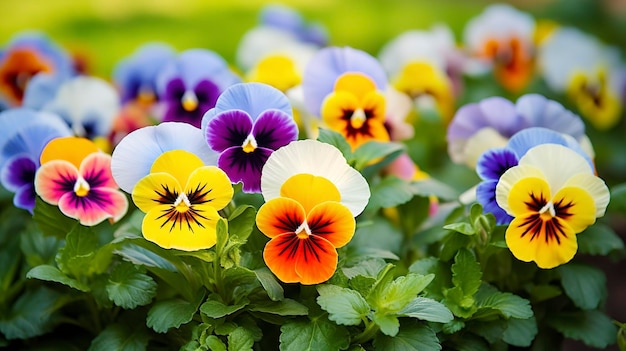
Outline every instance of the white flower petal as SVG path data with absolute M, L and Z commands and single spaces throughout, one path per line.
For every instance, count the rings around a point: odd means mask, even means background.
M 496 186 L 496 201 L 500 207 L 506 211 L 510 215 L 514 215 L 508 203 L 508 198 L 512 188 L 516 183 L 522 179 L 531 177 L 535 178 L 546 179 L 543 173 L 536 167 L 529 165 L 519 165 L 508 169 L 500 178 Z
M 572 176 L 563 186 L 568 187 L 570 186 L 581 188 L 587 191 L 595 201 L 596 214 L 596 218 L 603 216 L 610 199 L 610 192 L 604 181 L 600 178 L 592 174 L 583 173 Z
M 581 173 L 590 174 L 594 173 L 589 163 L 585 158 L 575 151 L 565 146 L 556 144 L 542 144 L 530 149 L 520 160 L 518 165 L 529 165 L 538 168 L 544 175 L 550 186 L 551 191 L 555 192 L 562 188 L 565 183 L 574 175 Z

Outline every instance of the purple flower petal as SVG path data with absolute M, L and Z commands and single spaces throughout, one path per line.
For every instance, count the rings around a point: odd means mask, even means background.
M 518 159 L 513 151 L 507 148 L 497 148 L 495 149 L 491 149 L 483 153 L 478 160 L 476 167 L 476 170 L 481 179 L 492 181 L 498 181 L 504 172 L 510 168 L 518 164 Z
M 284 146 L 297 139 L 298 135 L 298 130 L 297 125 L 291 116 L 279 110 L 268 110 L 261 114 L 254 124 L 252 133 L 256 141 L 258 146 L 276 150 L 281 147 Z
M 186 91 L 183 81 L 177 78 L 168 83 L 165 98 L 166 111 L 163 117 L 163 122 L 186 122 L 200 128 L 202 118 L 207 111 L 214 107 L 220 92 L 216 84 L 206 79 L 200 80 L 194 88 L 193 91 L 197 100 L 197 105 L 194 109 L 189 111 L 184 108 L 182 102 L 183 96 Z
M 483 181 L 477 186 L 476 191 L 477 202 L 481 204 L 485 213 L 492 213 L 496 218 L 496 223 L 499 225 L 504 225 L 509 223 L 512 221 L 513 217 L 507 214 L 503 209 L 499 207 L 496 201 L 496 194 L 495 190 L 498 182 L 497 180 L 491 180 L 487 181 Z
M 214 151 L 221 152 L 232 147 L 241 147 L 248 136 L 251 132 L 253 123 L 252 119 L 246 112 L 239 110 L 228 110 L 217 115 L 208 123 L 206 130 L 206 136 L 208 144 Z
M 261 190 L 261 172 L 263 167 L 273 150 L 261 147 L 255 149 L 253 152 L 247 153 L 243 151 L 242 147 L 232 147 L 223 152 L 218 160 L 218 167 L 222 169 L 229 177 L 232 183 L 243 182 L 242 190 L 247 193 L 259 193 Z
M 0 172 L 0 179 L 4 187 L 9 191 L 16 192 L 25 185 L 33 185 L 36 171 L 38 167 L 38 163 L 29 157 L 24 155 L 18 155 L 9 159 Z
M 562 133 L 570 135 L 578 140 L 585 135 L 585 125 L 581 118 L 567 109 L 557 101 L 550 100 L 541 95 L 535 94 L 528 94 L 519 98 L 516 103 L 516 109 L 518 113 L 525 122 L 525 127 L 544 127 Z
M 15 207 L 27 210 L 32 214 L 35 206 L 36 198 L 36 194 L 34 186 L 31 182 L 30 184 L 26 184 L 17 190 L 13 198 L 13 203 Z

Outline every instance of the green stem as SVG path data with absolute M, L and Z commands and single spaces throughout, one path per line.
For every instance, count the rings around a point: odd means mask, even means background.
M 366 327 L 362 332 L 354 337 L 351 344 L 357 344 L 361 345 L 373 339 L 376 334 L 378 333 L 379 329 L 378 325 L 372 321 L 364 318 L 364 322 Z

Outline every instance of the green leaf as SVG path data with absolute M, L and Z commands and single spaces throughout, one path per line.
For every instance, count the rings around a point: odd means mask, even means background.
M 473 254 L 467 249 L 463 248 L 458 251 L 455 257 L 455 263 L 451 266 L 452 274 L 452 281 L 455 286 L 459 287 L 465 296 L 473 296 L 478 290 L 481 284 L 482 273 L 480 269 L 480 266 Z
M 511 345 L 521 347 L 529 347 L 537 334 L 538 330 L 537 323 L 535 317 L 530 317 L 532 318 L 522 319 L 512 318 L 507 320 L 507 327 L 502 336 L 503 341 Z
M 227 351 L 226 345 L 216 336 L 214 335 L 209 335 L 206 339 L 204 343 L 207 347 L 208 346 L 211 351 Z
M 253 206 L 247 205 L 243 205 L 236 208 L 230 215 L 228 219 L 228 227 L 230 236 L 230 240 L 239 243 L 245 243 L 254 228 L 256 217 L 256 210 Z
M 432 322 L 447 323 L 453 320 L 454 316 L 447 307 L 439 302 L 429 298 L 421 297 L 417 297 L 410 302 L 403 310 L 399 312 L 399 315 L 410 317 Z
M 37 195 L 36 204 L 33 213 L 33 219 L 44 234 L 58 237 L 59 238 L 65 238 L 68 233 L 75 227 L 80 225 L 77 220 L 67 217 L 59 210 L 58 206 L 51 205 L 45 202 Z
M 317 140 L 334 146 L 341 152 L 348 162 L 348 163 L 352 163 L 353 155 L 350 146 L 343 135 L 335 131 L 325 128 L 319 128 Z
M 60 270 L 64 273 L 74 277 L 78 277 L 89 276 L 93 273 L 92 268 L 92 263 L 95 257 L 98 244 L 98 241 L 92 228 L 78 225 L 67 234 L 65 246 L 60 249 L 57 258 L 57 263 Z
M 477 308 L 473 296 L 464 294 L 461 288 L 457 286 L 450 289 L 444 291 L 444 296 L 443 302 L 450 310 L 454 315 L 463 318 L 469 318 L 476 312 Z
M 56 311 L 71 300 L 70 298 L 54 290 L 42 286 L 38 286 L 33 289 L 28 289 L 24 291 L 2 316 L 0 320 L 0 331 L 7 340 L 18 339 L 27 339 L 44 334 L 52 329 L 59 322 L 59 316 Z
M 298 320 L 286 322 L 281 328 L 280 343 L 280 351 L 287 351 L 294 350 L 303 351 L 329 351 L 342 350 L 348 347 L 349 343 L 349 336 L 345 328 L 330 322 L 322 318 L 316 318 L 311 320 Z
M 434 279 L 434 274 L 425 275 L 421 275 L 413 273 L 409 273 L 406 275 L 400 276 L 386 286 L 378 296 L 374 306 L 378 310 L 395 313 L 400 312 L 406 305 L 418 296 L 416 295 L 423 291 L 426 286 Z
M 410 184 L 406 181 L 393 176 L 388 176 L 371 186 L 371 196 L 367 208 L 368 213 L 373 213 L 377 211 L 381 208 L 391 208 L 407 202 L 413 197 L 412 190 Z
M 146 325 L 159 333 L 164 333 L 171 328 L 176 328 L 191 321 L 194 315 L 197 311 L 204 297 L 203 294 L 198 294 L 195 301 L 190 302 L 188 301 L 176 298 L 167 300 L 161 300 L 155 303 L 148 312 Z
M 571 298 L 576 306 L 584 310 L 588 310 L 597 308 L 601 302 L 605 300 L 607 296 L 606 278 L 603 271 L 588 265 L 580 263 L 572 262 L 558 267 L 557 270 L 561 276 L 561 282 L 566 295 Z
M 164 257 L 175 257 L 155 245 L 147 244 L 152 247 L 149 249 L 134 243 L 126 243 L 121 247 L 113 252 L 117 254 L 134 264 L 157 268 L 172 272 L 177 272 L 177 267 L 170 261 Z
M 52 236 L 44 235 L 42 231 L 38 230 L 35 226 L 30 226 L 19 236 L 20 242 L 20 248 L 26 259 L 29 266 L 34 267 L 41 265 L 54 265 L 56 255 L 61 247 L 65 244 L 65 240 L 56 236 Z M 2 230 L 0 227 L 0 233 Z
M 442 326 L 442 331 L 447 334 L 453 334 L 459 331 L 465 327 L 465 323 L 463 320 L 459 319 L 455 319 L 447 323 Z
M 529 301 L 521 297 L 508 292 L 500 292 L 494 287 L 487 284 L 483 284 L 475 296 L 476 303 L 479 308 L 478 312 L 473 316 L 479 318 L 481 315 L 481 311 L 485 309 L 493 309 L 499 311 L 505 318 L 513 318 L 524 319 L 531 318 L 534 314 Z
M 624 249 L 624 243 L 620 237 L 615 232 L 612 228 L 601 223 L 596 223 L 589 227 L 583 232 L 577 235 L 578 247 L 578 252 L 580 253 L 594 255 L 607 255 L 612 252 Z
M 254 271 L 243 267 L 236 266 L 222 270 L 223 276 L 223 287 L 232 300 L 237 301 L 248 296 L 251 291 L 259 287 L 260 284 Z
M 440 250 L 439 259 L 442 261 L 446 262 L 452 259 L 457 253 L 460 249 L 468 247 L 471 240 L 469 236 L 457 233 L 458 232 L 452 232 L 445 236 L 442 242 L 442 246 Z
M 534 302 L 539 302 L 551 299 L 558 296 L 564 292 L 558 286 L 547 284 L 541 284 L 539 285 L 534 285 L 529 288 L 530 299 Z
M 89 351 L 108 351 L 112 350 L 125 351 L 142 351 L 147 350 L 149 336 L 144 328 L 133 326 L 133 328 L 116 323 L 107 325 L 105 329 L 95 338 L 92 341 L 88 350 Z
M 443 292 L 447 287 L 451 285 L 451 274 L 449 266 L 446 265 L 435 257 L 429 257 L 415 261 L 409 268 L 410 272 L 423 275 L 430 274 L 434 274 L 435 278 L 425 289 L 427 296 L 438 300 L 443 299 Z
M 247 300 L 245 303 L 241 303 L 233 305 L 226 305 L 219 301 L 215 300 L 208 300 L 200 306 L 200 311 L 208 317 L 217 319 L 231 314 L 241 309 L 247 305 Z
M 618 212 L 622 214 L 626 214 L 626 183 L 622 183 L 612 187 L 610 190 L 610 198 L 611 200 L 608 206 L 607 211 Z
M 459 193 L 454 189 L 448 185 L 437 180 L 432 178 L 429 178 L 421 180 L 412 182 L 411 187 L 413 188 L 412 193 L 415 195 L 419 195 L 425 197 L 434 196 L 440 199 L 445 200 L 453 201 L 458 199 Z
M 602 349 L 616 342 L 617 327 L 607 315 L 600 311 L 594 310 L 583 310 L 574 312 L 554 314 L 547 316 L 546 321 L 548 324 L 563 334 L 565 337 L 581 341 L 589 346 Z
M 253 333 L 247 329 L 243 327 L 236 327 L 228 336 L 228 351 L 252 351 L 252 347 L 254 344 L 254 340 Z
M 257 278 L 267 293 L 270 299 L 274 301 L 279 301 L 284 299 L 284 290 L 280 284 L 275 277 L 267 267 L 263 267 L 253 270 Z
M 358 170 L 363 170 L 363 168 L 372 162 L 388 156 L 392 157 L 399 154 L 404 151 L 406 147 L 403 144 L 395 142 L 388 142 L 368 141 L 357 148 L 353 153 L 354 159 L 354 168 Z
M 355 265 L 351 267 L 345 267 L 341 269 L 347 277 L 351 279 L 357 276 L 360 276 L 376 278 L 383 268 L 387 266 L 387 264 L 384 259 L 378 258 L 368 258 L 360 261 Z
M 468 223 L 462 222 L 460 223 L 454 223 L 446 225 L 442 228 L 449 230 L 450 230 L 466 235 L 474 235 L 475 233 L 473 226 Z
M 381 332 L 386 335 L 391 336 L 396 336 L 399 331 L 400 324 L 398 318 L 394 315 L 387 314 L 383 312 L 377 311 L 372 315 L 372 321 L 379 327 Z
M 128 262 L 122 262 L 116 266 L 112 271 L 106 286 L 106 290 L 109 297 L 116 305 L 126 309 L 132 309 L 136 307 L 149 304 L 156 294 L 157 284 L 151 277 L 146 274 L 142 266 L 136 266 Z
M 472 320 L 468 322 L 466 330 L 472 333 L 480 336 L 486 340 L 491 344 L 495 343 L 502 339 L 502 336 L 506 327 L 506 320 L 501 319 L 485 320 L 479 320 L 472 318 Z
M 357 292 L 351 289 L 344 288 L 334 285 L 326 284 L 317 286 L 318 293 L 317 302 L 323 309 L 329 313 L 329 319 L 340 325 L 359 325 L 370 311 L 370 307 L 362 296 Z
M 374 344 L 375 350 L 394 351 L 438 351 L 442 349 L 435 332 L 426 325 L 417 321 L 410 321 L 403 324 L 398 333 L 393 337 L 385 335 L 377 335 L 373 342 Z
M 296 301 L 291 299 L 286 298 L 280 301 L 275 301 L 250 305 L 248 309 L 250 311 L 266 313 L 278 315 L 283 316 L 303 316 L 308 314 L 308 308 L 304 305 Z
M 215 247 L 215 251 L 218 257 L 226 256 L 225 255 L 224 249 L 228 242 L 229 237 L 228 228 L 228 223 L 224 218 L 219 218 L 216 227 L 216 234 L 217 238 Z
M 77 280 L 69 277 L 62 272 L 57 268 L 53 266 L 47 265 L 41 265 L 31 269 L 26 275 L 27 278 L 32 278 L 47 281 L 57 282 L 68 286 L 75 289 L 85 292 L 89 291 L 90 289 L 88 285 Z

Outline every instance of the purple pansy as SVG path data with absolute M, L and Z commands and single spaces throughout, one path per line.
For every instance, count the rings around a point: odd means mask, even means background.
M 234 85 L 225 91 L 219 98 L 215 108 L 207 112 L 204 117 L 202 123 L 207 142 L 212 149 L 220 153 L 218 161 L 218 166 L 225 171 L 233 183 L 242 182 L 244 192 L 253 193 L 260 192 L 261 171 L 266 161 L 273 151 L 297 139 L 298 129 L 293 117 L 292 110 L 287 97 L 280 91 L 268 85 L 257 83 L 242 83 Z
M 200 126 L 202 118 L 205 112 L 214 107 L 218 97 L 226 88 L 242 80 L 231 71 L 226 61 L 219 55 L 209 50 L 201 49 L 191 49 L 183 52 L 163 68 L 157 78 L 157 90 L 161 105 L 161 121 L 166 122 L 186 122 L 196 127 Z
M 590 156 L 593 157 L 593 150 L 585 134 L 585 127 L 581 118 L 565 108 L 559 103 L 537 94 L 528 94 L 519 98 L 515 104 L 507 99 L 500 97 L 489 97 L 477 103 L 467 104 L 459 109 L 447 129 L 448 152 L 452 160 L 456 163 L 464 163 L 471 167 L 475 167 L 478 157 L 485 151 L 491 148 L 504 146 L 512 135 L 523 129 L 533 127 L 544 127 L 571 136 L 576 139 Z
M 175 57 L 175 52 L 173 48 L 166 44 L 162 43 L 147 43 L 138 48 L 138 50 L 129 57 L 119 62 L 114 71 L 113 80 L 120 92 L 122 103 L 124 103 L 135 100 L 148 103 L 155 102 L 157 97 L 156 80 L 159 73 L 167 63 Z
M 550 129 L 541 127 L 533 127 L 519 131 L 511 137 L 505 147 L 499 148 L 493 148 L 486 151 L 479 157 L 476 166 L 477 173 L 482 180 L 478 185 L 476 189 L 476 199 L 482 205 L 485 212 L 493 213 L 496 218 L 497 224 L 502 225 L 508 224 L 513 218 L 497 205 L 495 195 L 496 186 L 502 175 L 510 168 L 517 165 L 519 159 L 526 154 L 527 151 L 536 146 L 542 144 L 557 144 L 569 147 L 584 157 L 593 169 L 593 162 L 589 156 L 572 136 L 554 131 Z
M 271 4 L 265 6 L 260 13 L 260 19 L 261 25 L 276 28 L 282 31 L 289 32 L 303 42 L 313 44 L 320 47 L 327 45 L 328 41 L 328 34 L 326 30 L 322 25 L 315 23 L 306 23 L 300 14 L 295 10 L 287 6 L 279 4 Z
M 32 213 L 35 205 L 36 196 L 34 186 L 35 174 L 40 165 L 39 158 L 44 147 L 51 139 L 71 135 L 71 131 L 60 117 L 52 114 L 21 108 L 0 112 L 0 125 L 10 124 L 15 126 L 2 135 L 3 139 L 0 143 L 0 183 L 9 191 L 15 193 L 13 200 L 14 205 L 19 208 L 25 209 Z

